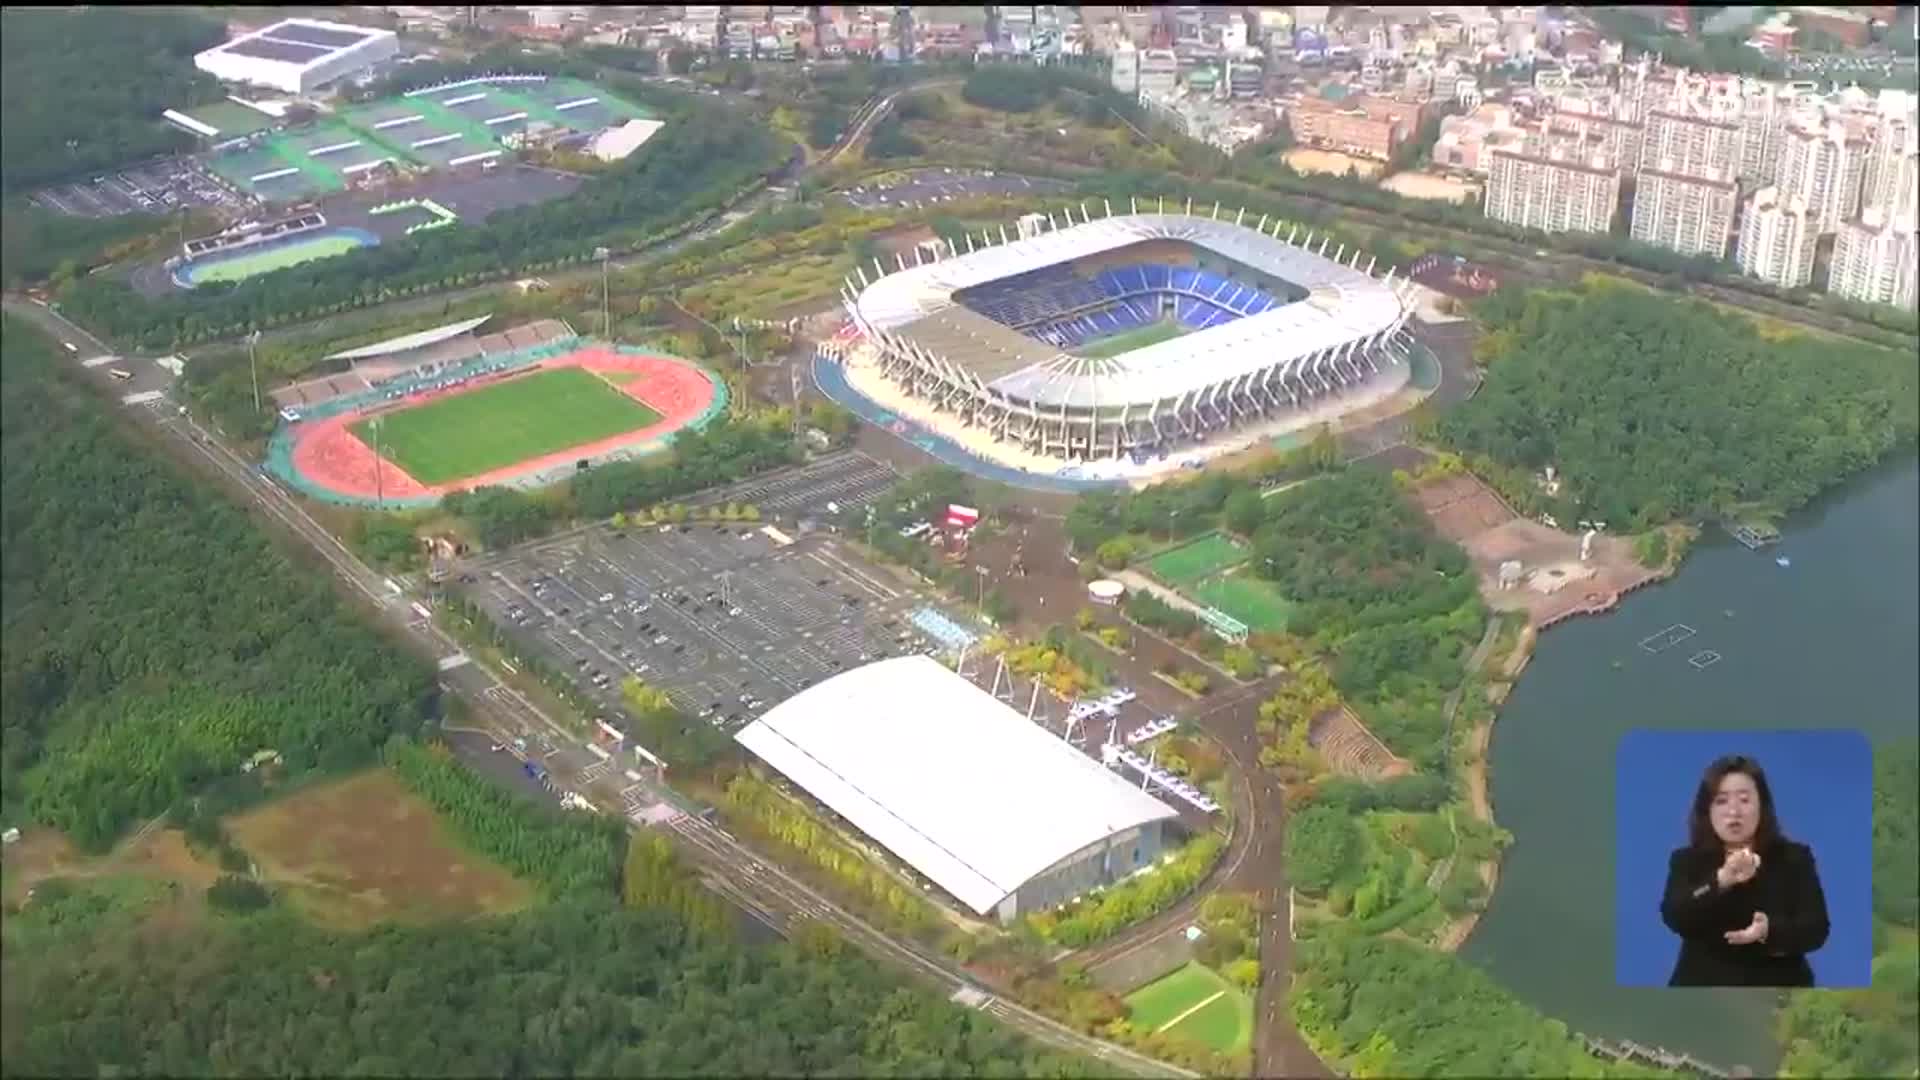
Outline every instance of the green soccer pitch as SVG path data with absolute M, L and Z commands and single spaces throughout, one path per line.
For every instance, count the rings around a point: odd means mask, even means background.
M 1078 355 L 1090 358 L 1108 358 L 1181 336 L 1186 332 L 1173 320 L 1164 320 L 1153 324 L 1089 343 L 1072 350 Z
M 1194 962 L 1125 996 L 1132 1025 L 1139 1032 L 1161 1032 L 1195 1041 L 1222 1053 L 1234 1053 L 1249 1045 L 1253 1031 L 1252 1003 L 1246 994 L 1213 971 Z
M 404 470 L 421 484 L 431 486 L 449 483 L 651 425 L 661 416 L 583 368 L 571 367 L 545 371 L 355 423 L 351 429 L 361 441 Z

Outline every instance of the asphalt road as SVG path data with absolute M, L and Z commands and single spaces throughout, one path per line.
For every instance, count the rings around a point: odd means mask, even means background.
M 355 595 L 374 609 L 377 621 L 400 632 L 417 652 L 436 659 L 443 688 L 467 702 L 472 722 L 504 739 L 528 739 L 530 752 L 539 753 L 560 789 L 577 791 L 603 812 L 633 804 L 635 794 L 658 796 L 659 802 L 686 806 L 688 801 L 636 772 L 607 769 L 597 746 L 555 721 L 416 611 L 422 595 L 366 566 L 276 485 L 266 481 L 249 463 L 186 416 L 138 407 L 128 412 L 183 448 L 189 458 L 243 495 L 244 502 L 311 547 Z M 955 964 L 893 939 L 810 890 L 709 823 L 690 815 L 675 818 L 669 825 L 704 874 L 725 896 L 777 930 L 805 918 L 831 925 L 851 943 L 877 957 L 952 992 L 979 989 Z M 1003 1023 L 1061 1051 L 1083 1055 L 1143 1076 L 1193 1077 L 1197 1074 L 1081 1034 L 1021 1006 L 995 998 L 983 1007 Z M 9 296 L 4 306 L 80 347 L 82 356 L 108 352 L 104 344 L 51 311 Z

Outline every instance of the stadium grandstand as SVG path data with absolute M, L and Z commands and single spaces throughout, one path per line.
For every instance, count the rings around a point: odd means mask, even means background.
M 1410 285 L 1373 274 L 1374 262 L 1283 223 L 1222 217 L 1217 206 L 1211 216 L 1189 211 L 1072 216 L 1034 229 L 1023 219 L 1019 239 L 966 236 L 965 250 L 930 260 L 896 258 L 892 273 L 878 261 L 846 281 L 842 296 L 853 333 L 884 378 L 939 412 L 1034 455 L 1067 460 L 1130 459 L 1137 463 L 1247 427 L 1307 410 L 1340 409 L 1343 401 L 1406 372 Z
M 562 321 L 547 319 L 487 335 L 475 332 L 493 316 L 486 315 L 331 354 L 322 361 L 330 372 L 273 390 L 271 394 L 284 420 L 297 423 L 304 411 L 343 396 L 360 394 L 403 383 L 410 386 L 486 357 L 504 355 L 572 336 L 574 331 Z
M 395 31 L 301 18 L 289 18 L 238 37 L 195 55 L 194 66 L 226 82 L 267 87 L 291 94 L 304 94 L 397 56 L 400 48 Z
M 231 251 L 322 228 L 327 224 L 324 215 L 316 211 L 307 211 L 268 221 L 243 221 L 215 235 L 187 240 L 182 249 L 182 256 L 189 260 L 214 253 Z
M 735 735 L 746 749 L 973 913 L 1005 921 L 1062 904 L 1155 864 L 1167 843 L 1166 825 L 1177 813 L 932 658 L 914 655 L 873 662 L 827 679 L 782 702 Z

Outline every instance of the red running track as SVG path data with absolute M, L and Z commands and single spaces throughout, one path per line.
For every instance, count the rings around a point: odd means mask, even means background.
M 703 413 L 714 402 L 717 391 L 708 373 L 683 361 L 661 356 L 634 356 L 596 348 L 582 350 L 544 361 L 543 370 L 577 366 L 602 375 L 632 373 L 628 381 L 614 386 L 661 415 L 660 420 L 646 427 L 593 442 L 582 444 L 508 466 L 436 486 L 423 485 L 393 462 L 381 459 L 349 429 L 365 412 L 350 413 L 304 425 L 294 436 L 292 466 L 315 485 L 353 498 L 406 500 L 438 497 L 451 492 L 506 483 L 544 469 L 653 442 L 677 430 Z M 411 407 L 490 385 L 494 379 L 411 396 L 383 406 L 383 411 Z

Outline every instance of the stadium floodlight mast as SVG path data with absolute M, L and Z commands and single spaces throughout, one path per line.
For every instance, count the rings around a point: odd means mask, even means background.
M 261 407 L 259 386 L 257 370 L 257 344 L 261 335 L 261 331 L 257 329 L 248 335 L 249 361 L 252 389 L 253 405 L 257 414 Z
M 608 247 L 595 247 L 593 254 L 600 262 L 602 271 L 603 287 L 603 338 L 610 341 L 610 324 L 609 275 L 608 271 L 611 252 Z

